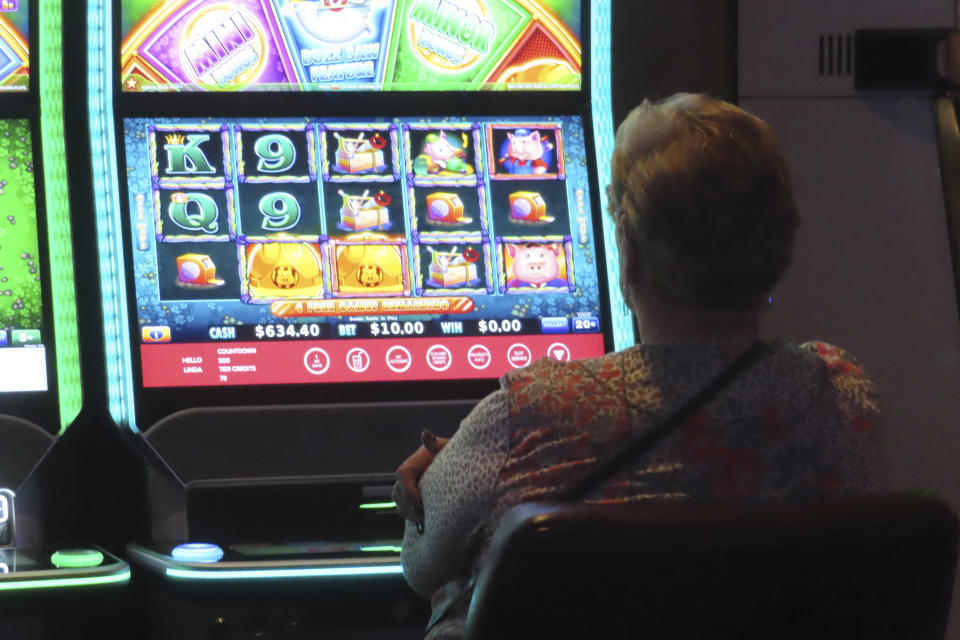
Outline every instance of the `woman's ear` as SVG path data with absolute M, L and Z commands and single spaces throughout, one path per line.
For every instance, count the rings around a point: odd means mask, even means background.
M 633 257 L 630 250 L 632 243 L 631 241 L 630 222 L 627 214 L 621 213 L 616 218 L 615 225 L 617 248 L 621 263 L 632 262 Z
M 633 287 L 636 274 L 636 261 L 637 257 L 633 254 L 629 219 L 626 214 L 622 213 L 617 216 L 615 225 L 617 249 L 619 260 L 619 269 L 620 289 L 628 307 L 633 309 Z

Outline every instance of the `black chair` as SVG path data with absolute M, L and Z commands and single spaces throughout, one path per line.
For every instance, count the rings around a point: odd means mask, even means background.
M 581 505 L 524 504 L 507 513 L 496 531 L 480 571 L 467 620 L 466 640 L 507 640 L 511 638 L 641 639 L 792 639 L 943 640 L 949 611 L 958 549 L 958 518 L 943 500 L 929 495 L 897 494 L 830 503 L 752 507 L 665 505 Z

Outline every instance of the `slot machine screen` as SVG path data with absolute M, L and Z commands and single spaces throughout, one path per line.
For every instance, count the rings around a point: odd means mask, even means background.
M 29 0 L 0 0 L 0 92 L 29 92 L 30 49 L 28 36 L 29 32 Z
M 208 1 L 121 0 L 121 81 L 124 92 L 185 91 L 329 91 L 334 90 L 385 91 L 506 91 L 523 90 L 576 91 L 582 89 L 581 0 L 252 0 Z
M 133 275 L 142 386 L 160 388 L 368 381 L 372 382 L 492 379 L 544 356 L 567 361 L 605 353 L 598 239 L 594 232 L 584 124 L 579 116 L 457 118 L 320 119 L 126 118 L 123 123 Z
M 47 369 L 44 343 L 43 296 L 40 268 L 40 244 L 30 122 L 18 119 L 0 119 L 0 392 L 47 391 Z

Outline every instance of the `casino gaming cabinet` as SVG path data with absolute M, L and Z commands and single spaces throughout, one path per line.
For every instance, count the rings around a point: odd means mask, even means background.
M 7 1 L 0 3 L 0 154 L 4 159 L 0 172 L 0 316 L 3 320 L 0 329 L 0 610 L 9 613 L 28 600 L 37 601 L 40 593 L 71 597 L 125 584 L 130 576 L 127 564 L 105 551 L 94 548 L 57 549 L 45 541 L 38 467 L 77 417 L 82 403 L 70 214 L 67 191 L 62 82 L 61 7 L 57 0 Z
M 633 344 L 633 321 L 620 296 L 612 226 L 603 214 L 613 130 L 610 103 L 610 3 L 569 0 L 403 0 L 240 0 L 222 3 L 90 0 L 88 7 L 90 121 L 111 416 L 147 459 L 152 539 L 128 546 L 129 559 L 177 585 L 398 574 L 400 523 L 389 500 L 393 469 L 416 446 L 424 426 L 447 436 L 503 373 L 541 357 L 586 358 Z

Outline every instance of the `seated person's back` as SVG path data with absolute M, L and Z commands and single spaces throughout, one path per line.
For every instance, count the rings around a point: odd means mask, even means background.
M 516 503 L 554 499 L 694 396 L 758 338 L 761 308 L 789 263 L 798 218 L 785 162 L 768 125 L 734 106 L 702 96 L 680 95 L 658 104 L 644 103 L 619 128 L 610 195 L 621 261 L 621 288 L 640 321 L 641 345 L 593 360 L 565 363 L 544 359 L 502 378 L 502 389 L 483 400 L 424 472 L 418 486 L 400 482 L 400 497 L 417 492 L 423 503 L 422 528 L 408 521 L 403 550 L 404 573 L 415 590 L 434 599 L 434 616 L 428 638 L 459 638 L 469 597 L 469 580 L 502 513 Z M 589 497 L 592 501 L 776 502 L 826 499 L 875 491 L 880 483 L 877 392 L 858 364 L 841 350 L 825 343 L 777 344 L 662 443 Z

